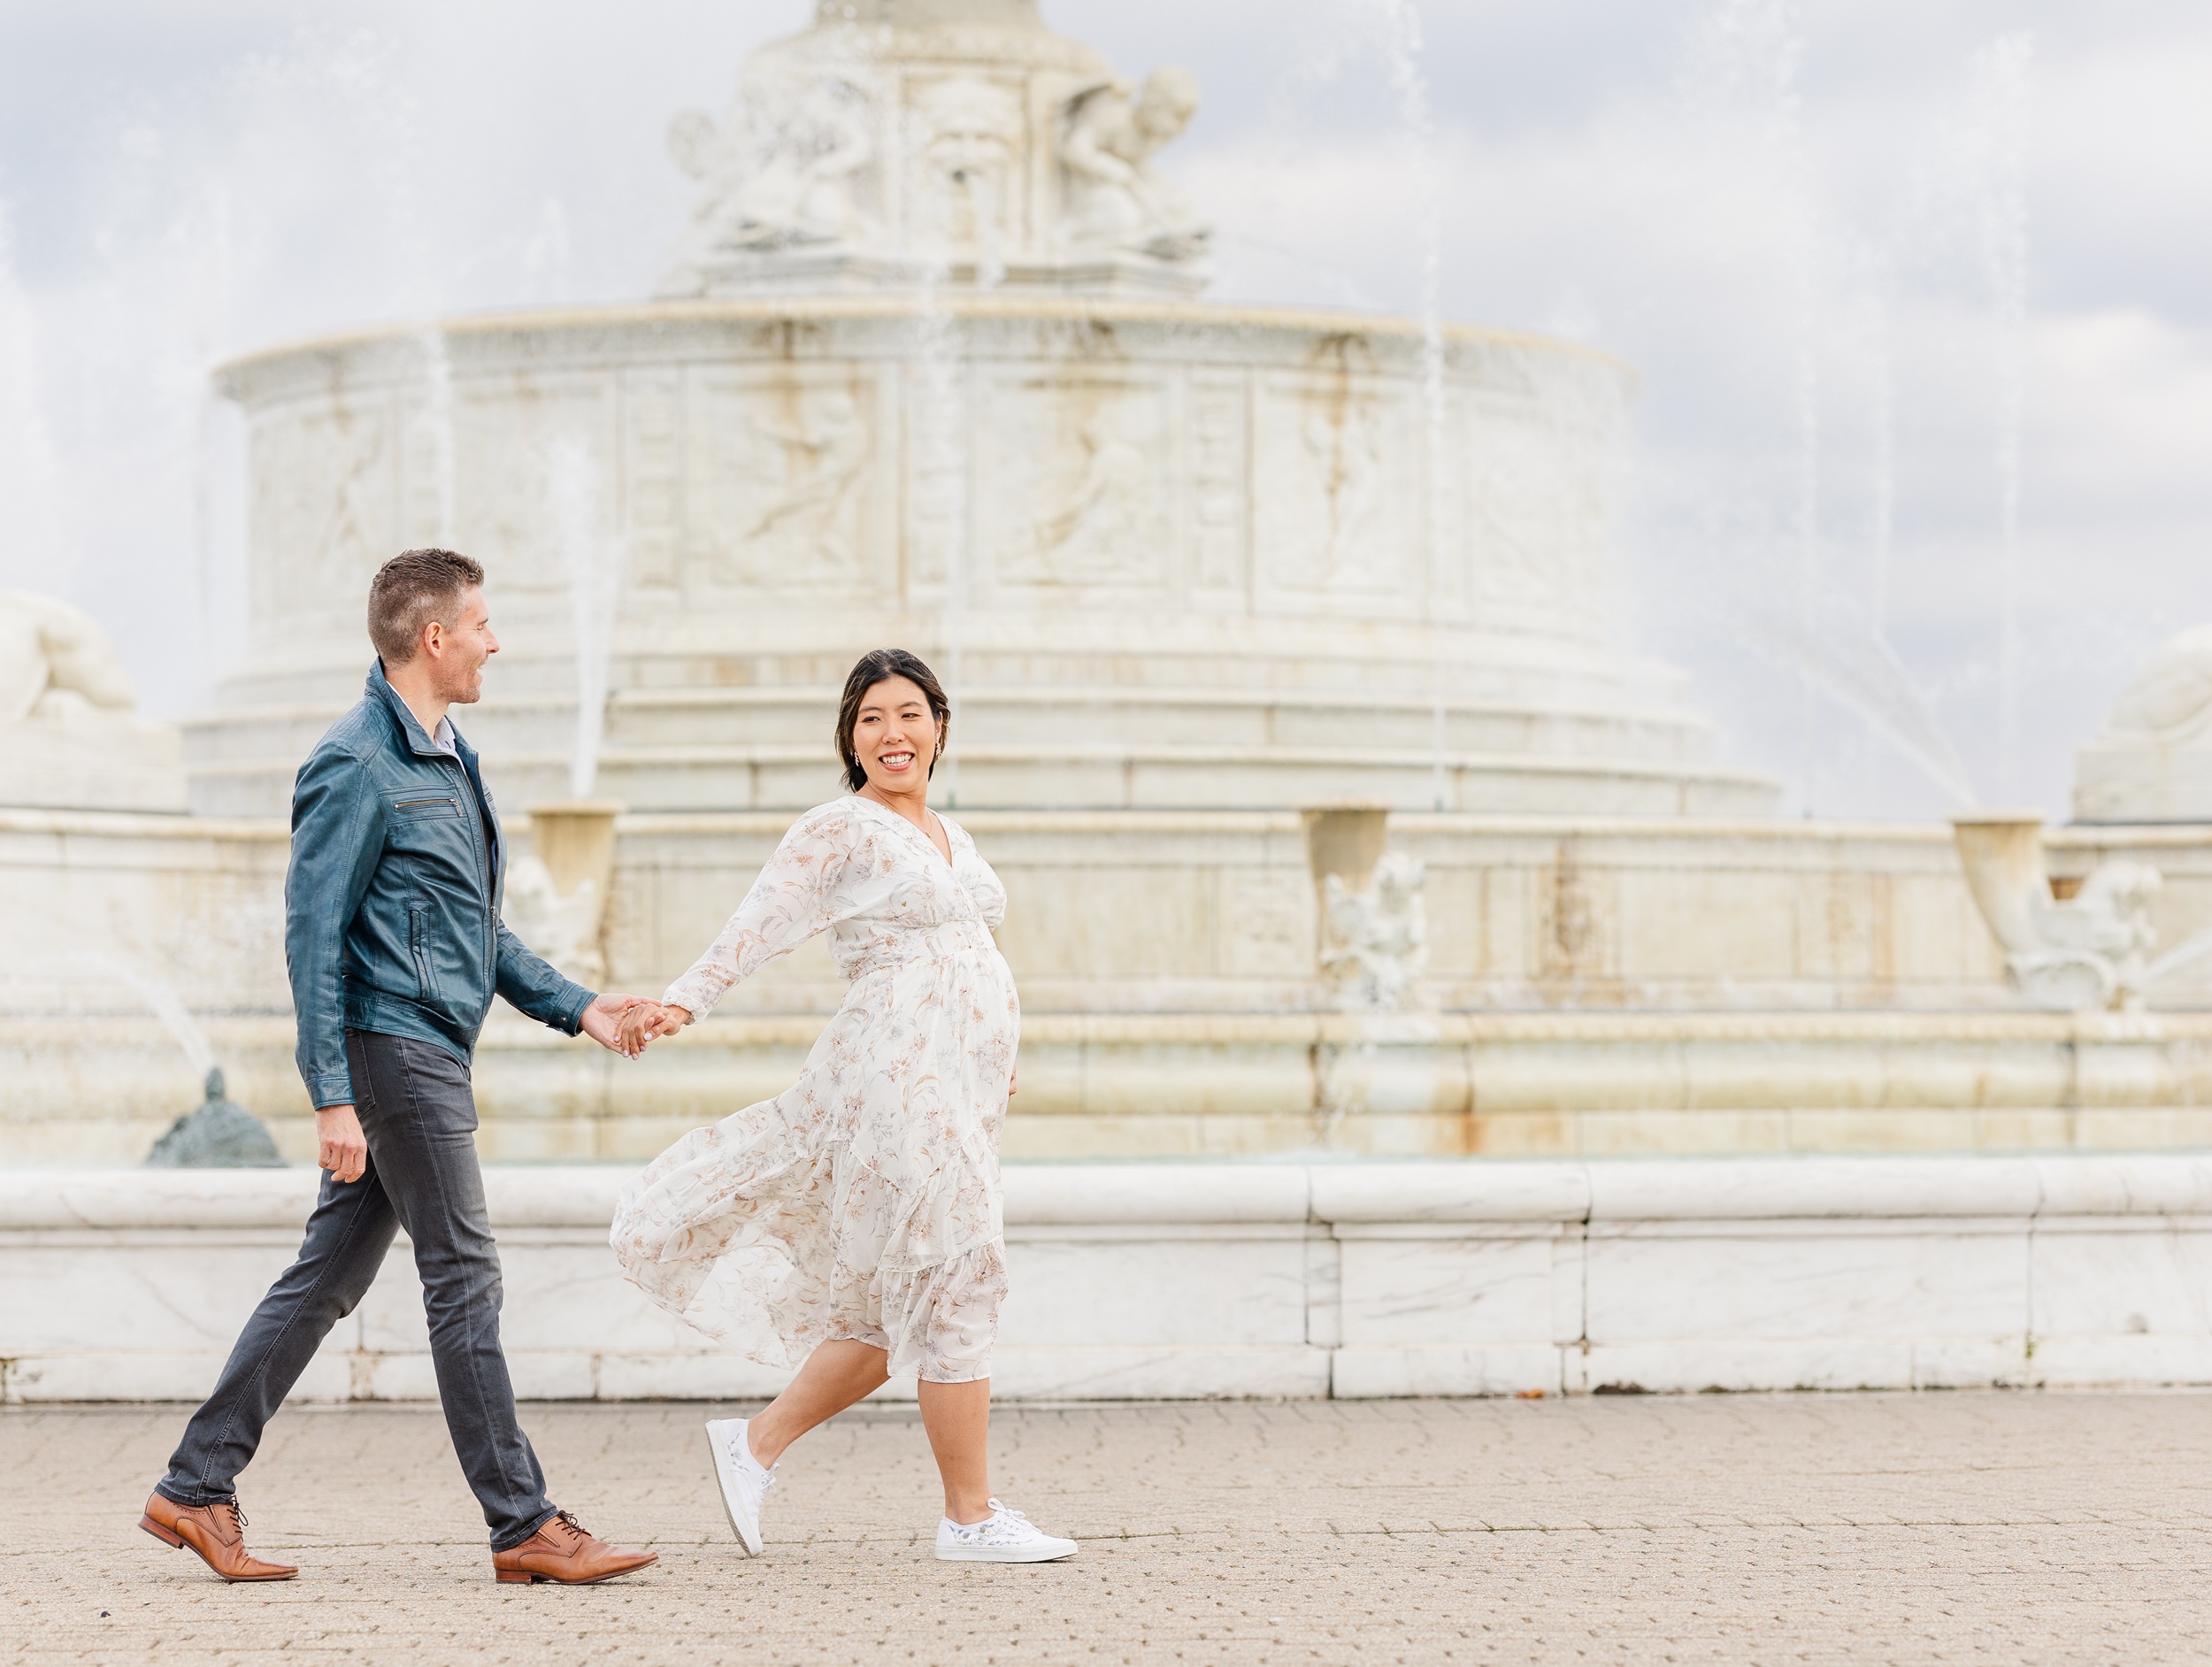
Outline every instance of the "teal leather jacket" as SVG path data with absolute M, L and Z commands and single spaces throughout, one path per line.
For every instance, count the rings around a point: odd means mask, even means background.
M 442 1047 L 467 1064 L 495 992 L 528 1016 L 573 1036 L 594 995 L 527 949 L 498 918 L 507 858 L 495 811 L 472 749 L 456 734 L 458 758 L 437 747 L 385 678 L 380 659 L 370 671 L 364 699 L 326 734 L 296 774 L 287 885 L 287 957 L 297 1024 L 296 1063 L 316 1108 L 354 1102 L 343 1036 L 348 1028 L 417 1039 Z

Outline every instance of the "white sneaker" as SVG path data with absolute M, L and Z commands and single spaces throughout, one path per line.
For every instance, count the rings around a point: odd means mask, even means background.
M 710 1420 L 705 1426 L 717 1479 L 730 1522 L 748 1556 L 761 1555 L 760 1512 L 766 1498 L 777 1485 L 773 1470 L 762 1467 L 749 1450 L 745 1419 Z
M 1006 1508 L 998 1499 L 987 1500 L 994 1515 L 975 1525 L 958 1525 L 948 1518 L 941 1519 L 935 1547 L 937 1559 L 1007 1563 L 1029 1563 L 1058 1560 L 1075 1556 L 1080 1548 L 1074 1540 L 1046 1535 L 1020 1513 Z

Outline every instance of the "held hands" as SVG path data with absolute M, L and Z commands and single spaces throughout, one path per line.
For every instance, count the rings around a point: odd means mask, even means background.
M 673 1035 L 691 1021 L 691 1012 L 679 1005 L 639 1002 L 622 1015 L 618 1033 L 620 1050 L 636 1057 L 652 1040 Z
M 673 1027 L 660 1029 L 657 1023 L 665 1011 L 683 1012 L 681 1009 L 665 1010 L 657 1003 L 626 995 L 609 993 L 597 995 L 582 1015 L 581 1030 L 603 1047 L 634 1060 L 655 1036 L 673 1033 Z

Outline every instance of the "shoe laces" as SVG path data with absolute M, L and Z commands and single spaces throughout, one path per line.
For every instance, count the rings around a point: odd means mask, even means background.
M 247 1517 L 235 1494 L 213 1502 L 211 1507 L 227 1509 L 234 1519 L 234 1527 L 242 1540 L 247 1524 Z
M 741 1433 L 729 1439 L 728 1444 L 734 1456 L 741 1461 L 740 1469 L 751 1471 L 763 1478 L 762 1496 L 764 1500 L 776 1490 L 778 1485 L 777 1466 L 763 1466 L 750 1448 L 749 1441 Z
M 587 1540 L 593 1538 L 571 1511 L 563 1509 L 557 1510 L 554 1518 L 544 1526 L 549 1528 L 557 1523 L 566 1527 L 573 1536 L 580 1540 Z

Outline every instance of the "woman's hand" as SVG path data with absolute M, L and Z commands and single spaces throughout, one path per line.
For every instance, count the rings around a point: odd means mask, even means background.
M 673 1035 L 689 1023 L 692 1017 L 688 1010 L 680 1006 L 642 1002 L 625 1015 L 622 1023 L 622 1039 L 641 1051 L 649 1041 Z
M 1010 1069 L 1010 1080 L 1008 1092 L 1010 1098 L 1018 1093 L 1018 1063 Z
M 637 1015 L 657 1011 L 657 1004 L 637 997 L 609 992 L 597 996 L 586 1009 L 580 1026 L 583 1033 L 606 1048 L 633 1060 L 641 1055 L 644 1044 L 643 1034 L 634 1026 Z
M 618 1050 L 634 1057 L 639 1056 L 651 1041 L 673 1033 L 681 1024 L 669 1021 L 671 1011 L 680 1012 L 681 1009 L 671 1010 L 656 1002 L 638 1001 L 624 1011 L 620 1018 L 618 1032 Z

